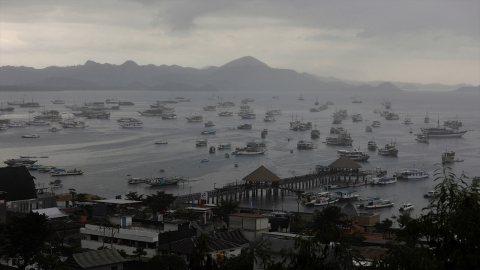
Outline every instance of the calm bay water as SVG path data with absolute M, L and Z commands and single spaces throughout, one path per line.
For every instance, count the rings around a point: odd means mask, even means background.
M 480 93 L 426 92 L 377 93 L 361 94 L 363 103 L 351 103 L 351 93 L 280 92 L 276 93 L 253 91 L 215 93 L 227 101 L 235 102 L 236 107 L 227 109 L 236 113 L 243 98 L 254 98 L 254 102 L 248 104 L 255 109 L 257 120 L 243 120 L 238 117 L 219 117 L 218 112 L 204 112 L 202 106 L 214 105 L 217 101 L 207 99 L 214 93 L 198 92 L 108 91 L 66 91 L 62 92 L 0 92 L 0 100 L 5 108 L 7 101 L 26 99 L 35 101 L 45 106 L 34 110 L 58 110 L 68 117 L 71 111 L 62 105 L 55 105 L 50 102 L 55 99 L 63 99 L 68 104 L 99 101 L 117 97 L 122 100 L 135 102 L 135 106 L 122 106 L 121 110 L 113 111 L 109 120 L 86 119 L 87 129 L 64 129 L 56 133 L 47 132 L 48 127 L 34 127 L 11 129 L 0 132 L 0 160 L 4 160 L 21 156 L 50 156 L 39 160 L 38 164 L 81 169 L 85 171 L 85 175 L 63 177 L 64 187 L 54 191 L 61 194 L 72 188 L 81 193 L 90 193 L 109 198 L 132 191 L 142 194 L 151 194 L 159 190 L 178 195 L 210 190 L 228 183 L 239 181 L 262 164 L 282 178 L 308 173 L 318 165 L 328 165 L 337 159 L 337 150 L 349 148 L 327 146 L 322 143 L 329 135 L 332 119 L 331 115 L 336 109 L 346 109 L 349 114 L 359 113 L 363 114 L 363 122 L 344 120 L 342 126 L 352 134 L 354 148 L 366 149 L 367 141 L 373 137 L 380 147 L 394 139 L 400 152 L 398 157 L 384 157 L 371 150 L 369 161 L 360 163 L 364 169 L 374 169 L 378 167 L 388 170 L 388 176 L 403 168 L 420 168 L 432 174 L 441 160 L 441 153 L 448 149 L 456 152 L 456 156 L 465 161 L 450 165 L 457 176 L 463 171 L 472 176 L 480 176 Z M 436 185 L 433 175 L 429 178 L 418 180 L 401 180 L 390 186 L 370 186 L 355 188 L 363 196 L 377 195 L 395 202 L 395 207 L 375 210 L 385 218 L 397 213 L 401 203 L 410 202 L 415 205 L 414 216 L 429 202 L 422 195 Z M 260 133 L 265 127 L 270 131 L 266 138 L 268 151 L 266 155 L 254 156 L 232 156 L 228 159 L 223 156 L 227 150 L 208 155 L 208 147 L 195 147 L 195 141 L 199 138 L 208 138 L 209 144 L 216 145 L 221 142 L 231 142 L 233 147 L 243 147 L 247 141 L 260 138 Z M 420 132 L 420 127 L 437 125 L 436 121 L 457 120 L 464 123 L 464 129 L 474 129 L 459 139 L 430 139 L 430 144 L 416 143 L 414 133 Z M 136 111 L 143 111 L 156 101 L 171 98 L 175 96 L 183 96 L 190 99 L 189 103 L 169 104 L 176 109 L 178 120 L 163 120 L 159 117 L 143 117 Z M 310 139 L 310 132 L 291 131 L 288 126 L 293 116 L 316 124 L 321 133 L 320 139 L 315 140 L 316 148 L 309 151 L 296 151 L 296 142 L 301 139 Z M 127 185 L 127 174 L 136 177 L 182 176 L 194 180 L 184 185 L 156 188 L 151 188 L 147 185 Z M 290 210 L 298 210 L 294 195 L 267 200 L 263 198 L 252 202 L 254 207 Z M 205 120 L 214 121 L 217 134 L 208 136 L 199 134 L 205 129 L 203 123 L 188 123 L 185 118 L 194 113 L 203 115 Z M 372 110 L 382 108 L 381 101 L 387 98 L 392 102 L 392 109 L 400 115 L 400 120 L 388 121 Z M 116 120 L 122 117 L 136 117 L 144 122 L 144 128 L 132 130 L 122 129 Z M 0 118 L 28 121 L 29 117 L 28 108 L 15 108 L 14 113 L 0 114 Z M 264 113 L 268 108 L 283 109 L 283 115 L 275 116 L 276 122 L 263 122 Z M 313 113 L 308 110 L 313 107 L 316 97 L 322 105 L 328 100 L 336 103 L 327 110 Z M 32 172 L 38 184 L 46 186 L 54 178 L 47 174 Z M 370 133 L 365 132 L 365 126 L 374 120 L 381 120 L 381 126 Z M 241 123 L 252 123 L 253 130 L 235 130 Z M 21 139 L 22 134 L 38 133 L 41 139 Z M 169 145 L 154 145 L 154 140 L 168 139 Z M 403 119 L 408 115 L 412 119 L 413 125 L 402 125 Z M 428 112 L 431 124 L 424 124 L 423 119 Z M 300 211 L 310 211 L 315 208 L 306 209 L 300 204 Z M 199 163 L 205 157 L 211 160 L 207 163 Z M 301 93 L 306 100 L 297 100 Z M 247 207 L 251 202 L 241 203 Z M 409 133 L 411 127 L 414 134 Z

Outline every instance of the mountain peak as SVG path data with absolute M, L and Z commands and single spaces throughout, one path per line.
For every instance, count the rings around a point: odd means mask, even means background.
M 137 63 L 131 60 L 128 60 L 124 62 L 121 66 L 126 66 L 137 67 L 138 65 Z
M 95 62 L 90 60 L 87 60 L 84 65 L 85 66 L 89 66 L 96 65 L 99 64 Z
M 267 67 L 269 66 L 264 63 L 251 56 L 245 56 L 227 63 L 221 67 L 229 67 L 248 66 L 260 66 Z

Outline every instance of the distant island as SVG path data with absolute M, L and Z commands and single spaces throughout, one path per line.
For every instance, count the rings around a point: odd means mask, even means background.
M 199 69 L 174 65 L 169 66 L 139 65 L 133 61 L 127 61 L 120 65 L 103 64 L 88 60 L 82 65 L 62 67 L 52 66 L 43 69 L 21 66 L 0 66 L 0 91 L 57 91 L 80 90 L 140 90 L 163 91 L 238 91 L 255 89 L 259 91 L 340 91 L 357 93 L 372 92 L 397 92 L 403 89 L 424 89 L 416 84 L 384 82 L 378 81 L 365 83 L 343 80 L 333 77 L 323 77 L 305 73 L 300 73 L 290 69 L 283 69 L 273 68 L 251 56 L 245 56 L 227 63 L 221 67 L 210 66 Z M 439 85 L 423 85 L 427 88 L 441 86 Z M 470 86 L 460 85 L 464 88 Z M 447 86 L 450 90 L 453 86 Z

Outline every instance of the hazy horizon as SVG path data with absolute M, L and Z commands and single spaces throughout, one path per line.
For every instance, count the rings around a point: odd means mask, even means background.
M 88 60 L 119 65 L 130 59 L 140 65 L 174 65 L 197 68 L 222 65 L 244 56 L 252 56 L 273 68 L 288 69 L 326 77 L 332 76 L 343 80 L 408 82 L 425 84 L 436 83 L 451 85 L 461 84 L 480 85 L 480 34 L 478 30 L 480 1 L 411 1 L 407 2 L 389 1 L 319 1 L 315 2 L 267 1 L 179 1 L 121 0 L 96 2 L 22 1 L 0 1 L 0 66 L 25 66 L 37 68 L 52 66 L 70 66 L 83 64 Z

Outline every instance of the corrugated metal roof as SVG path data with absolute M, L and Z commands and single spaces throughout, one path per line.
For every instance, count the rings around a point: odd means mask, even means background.
M 252 182 L 276 182 L 282 180 L 279 177 L 262 165 L 254 171 L 242 179 L 242 180 Z
M 61 211 L 56 207 L 52 207 L 54 208 L 50 208 L 33 210 L 31 211 L 41 215 L 43 214 L 48 218 L 46 219 L 50 219 L 66 217 L 69 215 L 67 215 Z
M 341 157 L 329 165 L 328 167 L 333 168 L 361 168 L 361 166 L 357 163 L 346 156 L 343 156 Z
M 100 250 L 73 254 L 73 257 L 75 260 L 81 267 L 86 268 L 95 267 L 114 264 L 121 263 L 127 261 L 119 254 L 117 250 L 113 249 L 103 249 L 105 250 Z

